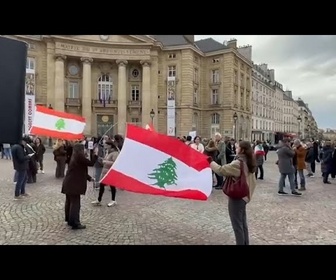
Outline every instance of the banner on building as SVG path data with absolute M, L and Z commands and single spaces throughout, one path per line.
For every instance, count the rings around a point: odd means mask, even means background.
M 25 122 L 24 120 L 25 128 L 25 134 L 29 134 L 33 121 L 35 109 L 35 73 L 28 73 L 27 71 L 26 76 L 26 82 L 25 103 Z
M 170 136 L 175 136 L 176 124 L 175 108 L 176 106 L 175 100 L 176 96 L 176 84 L 175 77 L 168 77 L 167 80 L 167 135 Z

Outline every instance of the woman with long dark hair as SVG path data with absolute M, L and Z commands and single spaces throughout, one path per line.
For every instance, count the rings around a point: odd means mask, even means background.
M 41 138 L 37 137 L 36 137 L 34 141 L 35 146 L 36 158 L 38 165 L 38 169 L 42 172 L 40 173 L 44 174 L 44 169 L 43 162 L 44 154 L 46 150 L 45 147 L 42 142 Z
M 236 144 L 236 152 L 237 156 L 231 163 L 220 166 L 210 157 L 207 159 L 209 160 L 211 169 L 216 173 L 226 177 L 231 177 L 240 178 L 241 172 L 245 172 L 246 177 L 246 181 L 249 188 L 249 195 L 241 199 L 228 198 L 228 210 L 232 226 L 235 234 L 236 244 L 239 245 L 249 245 L 249 236 L 247 223 L 246 210 L 246 204 L 251 200 L 254 190 L 256 186 L 256 179 L 254 174 L 257 166 L 255 157 L 254 156 L 254 152 L 249 141 L 242 141 Z M 244 167 L 242 171 L 240 164 L 242 160 Z
M 57 178 L 64 178 L 66 163 L 66 158 L 67 160 L 66 154 L 65 143 L 62 139 L 58 139 L 56 143 L 53 147 L 54 160 L 56 161 L 56 165 L 55 176 Z
M 119 148 L 118 148 L 116 143 L 109 140 L 105 142 L 104 146 L 105 150 L 106 148 L 107 154 L 102 161 L 103 165 L 103 168 L 101 174 L 100 180 L 102 180 L 105 176 L 116 160 L 119 154 Z M 100 183 L 99 195 L 97 200 L 92 202 L 93 205 L 97 206 L 101 206 L 101 203 L 102 199 L 105 189 L 105 185 L 102 183 Z M 115 196 L 116 198 L 116 189 L 114 186 L 110 186 L 111 192 L 111 200 L 112 201 L 107 204 L 108 207 L 114 206 L 116 203 Z
M 93 180 L 88 173 L 88 166 L 93 166 L 97 159 L 97 154 L 99 150 L 95 149 L 92 157 L 90 160 L 85 157 L 84 148 L 83 144 L 76 143 L 73 147 L 73 151 L 71 159 L 68 168 L 67 172 L 63 181 L 62 188 L 61 192 L 66 195 L 65 208 L 65 220 L 72 229 L 85 229 L 86 227 L 80 223 L 80 195 L 85 195 L 87 188 L 87 181 L 92 182 Z

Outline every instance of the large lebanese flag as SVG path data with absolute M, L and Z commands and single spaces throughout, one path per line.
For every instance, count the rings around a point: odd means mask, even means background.
M 104 185 L 111 185 L 121 189 L 138 193 L 157 195 L 198 200 L 207 200 L 212 190 L 212 173 L 206 156 L 192 149 L 180 141 L 167 135 L 160 134 L 154 131 L 150 131 L 143 128 L 128 124 L 126 135 L 122 151 L 109 171 L 101 181 Z
M 84 118 L 80 116 L 50 109 L 43 106 L 37 105 L 35 110 L 35 114 L 30 132 L 30 134 L 41 136 L 45 136 L 49 137 L 62 139 L 67 140 L 76 140 L 83 139 L 83 132 L 86 124 Z

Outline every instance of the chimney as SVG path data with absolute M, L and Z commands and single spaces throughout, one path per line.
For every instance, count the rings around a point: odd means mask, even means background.
M 235 39 L 230 39 L 228 42 L 227 46 L 231 48 L 237 49 L 237 40 Z
M 250 45 L 246 45 L 248 46 L 239 47 L 238 50 L 239 53 L 249 60 L 252 61 L 252 46 Z

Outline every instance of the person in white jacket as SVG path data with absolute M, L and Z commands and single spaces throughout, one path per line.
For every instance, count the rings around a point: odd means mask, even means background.
M 194 143 L 191 144 L 190 147 L 196 150 L 201 153 L 205 152 L 204 151 L 204 146 L 201 142 L 201 138 L 198 136 L 197 135 L 194 139 Z

